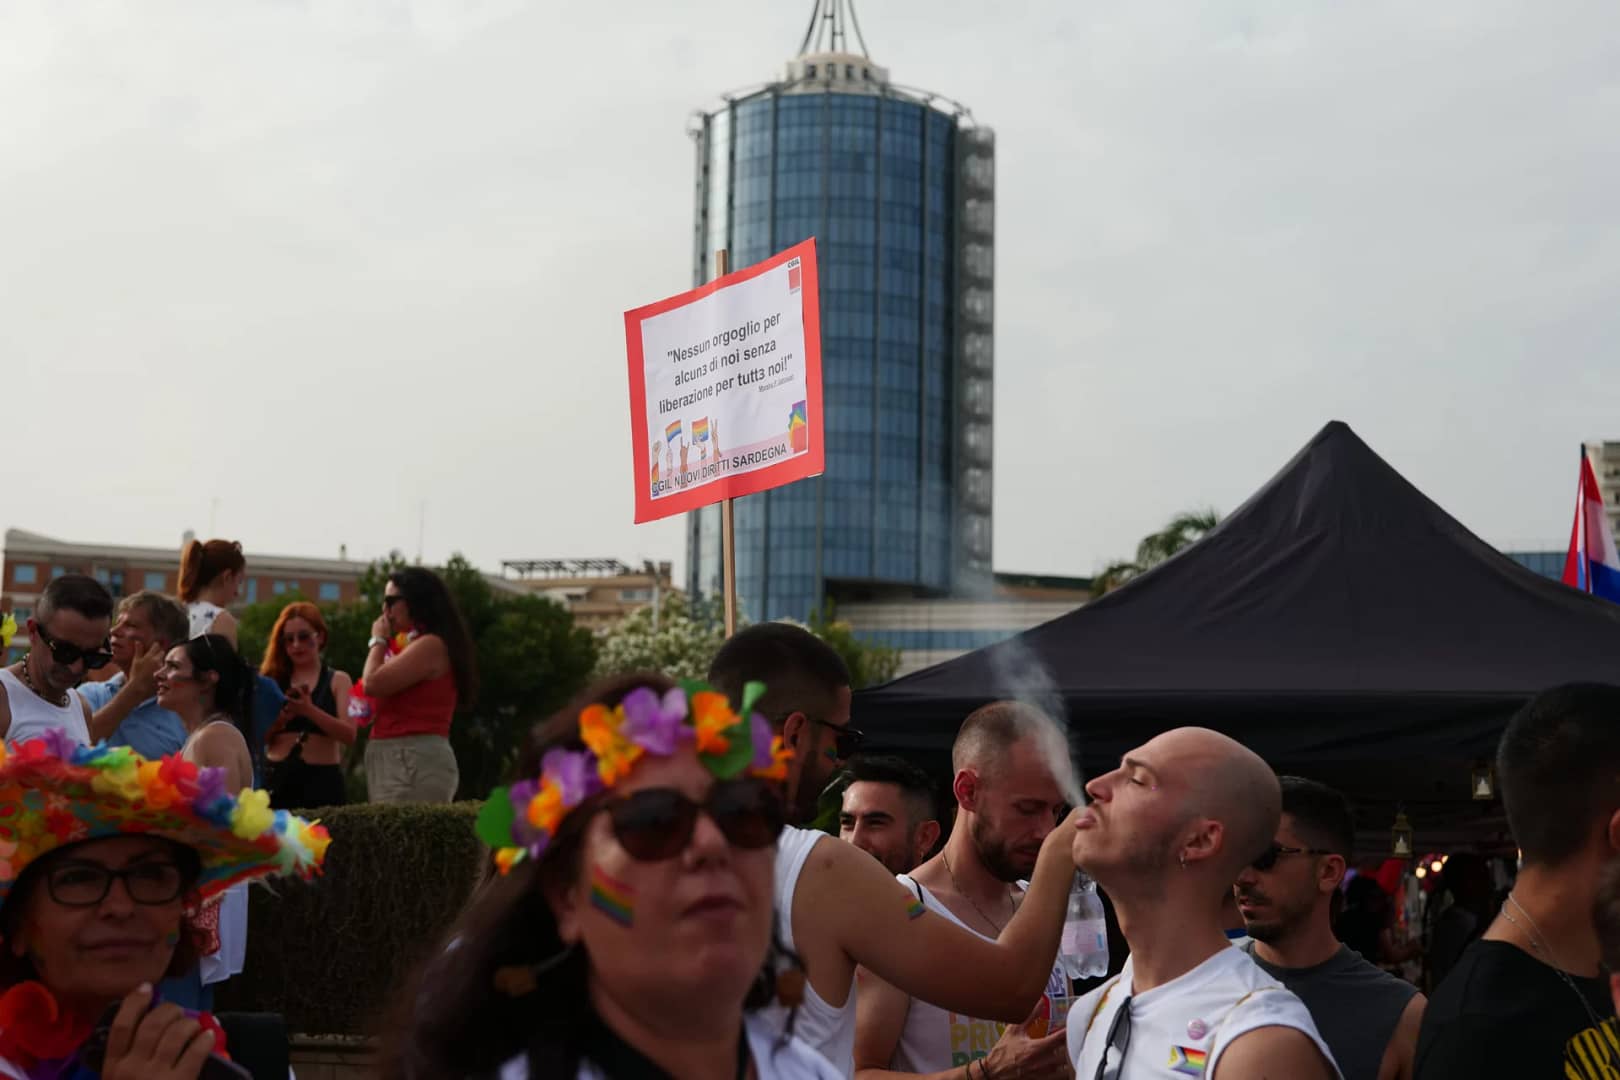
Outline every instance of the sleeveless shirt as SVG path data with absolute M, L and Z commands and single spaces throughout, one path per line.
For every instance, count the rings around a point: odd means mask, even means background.
M 853 1074 L 856 986 L 852 977 L 847 999 L 841 1008 L 827 1003 L 806 979 L 804 997 L 793 1018 L 792 1035 L 823 1056 L 845 1077 Z M 778 937 L 787 950 L 797 952 L 793 936 L 792 912 L 795 892 L 803 866 L 815 845 L 822 841 L 841 843 L 837 839 L 821 832 L 786 825 L 778 837 L 775 865 L 775 912 Z M 788 1010 L 779 1003 L 773 1003 L 758 1014 L 778 1030 L 784 1030 L 788 1021 Z
M 187 603 L 190 637 L 194 638 L 209 633 L 215 620 L 225 609 L 208 601 L 198 600 Z
M 68 689 L 64 706 L 53 705 L 30 689 L 7 669 L 0 668 L 0 687 L 4 688 L 11 716 L 10 726 L 4 740 L 7 746 L 13 746 L 27 740 L 40 737 L 50 730 L 63 730 L 80 745 L 88 746 L 90 742 L 83 701 L 76 690 Z
M 1377 1080 L 1384 1054 L 1404 1010 L 1418 991 L 1416 987 L 1374 966 L 1344 944 L 1335 955 L 1317 966 L 1306 968 L 1283 968 L 1272 965 L 1255 955 L 1252 942 L 1245 949 L 1261 970 L 1281 982 L 1303 1001 L 1332 1052 L 1346 1080 Z
M 985 1057 L 999 1039 L 1006 1025 L 1001 1022 L 970 1017 L 943 1009 L 914 996 L 909 1002 L 905 1023 L 891 1059 L 891 1068 L 901 1072 L 928 1074 L 965 1066 L 970 1061 Z M 1055 1030 L 1064 1024 L 1072 998 L 1072 985 L 1060 964 L 1055 963 L 1047 984 L 1048 1030 Z M 929 890 L 906 875 L 898 875 L 897 880 L 918 895 L 924 906 L 985 941 L 995 940 L 966 924 Z

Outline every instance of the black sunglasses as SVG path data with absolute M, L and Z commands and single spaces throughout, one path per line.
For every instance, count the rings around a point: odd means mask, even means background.
M 831 729 L 836 733 L 835 752 L 840 759 L 846 760 L 856 755 L 864 743 L 865 737 L 864 732 L 846 724 L 838 724 L 806 714 L 807 719 L 816 724 Z
M 82 659 L 87 670 L 99 670 L 112 661 L 112 654 L 104 646 L 93 649 L 85 649 L 71 643 L 53 639 L 37 621 L 34 625 L 34 632 L 47 647 L 55 662 L 62 665 L 70 665 Z
M 53 868 L 46 876 L 47 891 L 52 899 L 61 906 L 81 908 L 99 905 L 109 894 L 113 880 L 121 880 L 132 902 L 146 906 L 158 906 L 170 903 L 179 898 L 184 890 L 184 877 L 177 864 L 165 861 L 147 861 L 118 871 L 95 863 L 75 862 Z
M 393 595 L 385 595 L 383 598 L 383 605 L 385 609 L 389 609 L 397 602 L 404 600 L 403 594 L 395 594 Z
M 1094 1075 L 1094 1080 L 1117 1080 L 1121 1075 L 1132 1032 L 1131 997 L 1125 997 L 1109 1028 L 1103 1053 Z M 1110 1062 L 1111 1054 L 1117 1050 L 1117 1056 Z
M 1270 847 L 1251 863 L 1253 869 L 1259 872 L 1267 872 L 1274 868 L 1279 858 L 1285 855 L 1305 854 L 1316 855 L 1337 854 L 1323 849 L 1288 847 L 1274 842 Z
M 685 850 L 692 840 L 699 812 L 709 815 L 730 845 L 742 849 L 760 849 L 775 843 L 784 823 L 784 811 L 775 790 L 764 780 L 746 778 L 717 782 L 702 803 L 695 802 L 674 788 L 646 788 L 610 802 L 607 808 L 614 836 L 627 853 L 639 861 L 653 862 L 671 859 Z

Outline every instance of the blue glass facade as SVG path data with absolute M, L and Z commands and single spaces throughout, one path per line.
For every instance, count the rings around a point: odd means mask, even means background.
M 839 583 L 928 595 L 949 594 L 959 580 L 958 274 L 961 251 L 957 184 L 960 126 L 957 116 L 885 89 L 856 93 L 774 86 L 706 116 L 699 136 L 694 264 L 697 283 L 711 279 L 713 252 L 727 248 L 732 268 L 743 268 L 809 237 L 816 238 L 819 264 L 827 463 L 825 475 L 736 502 L 736 557 L 740 608 L 748 619 L 805 618 Z M 694 595 L 715 596 L 721 591 L 719 506 L 692 513 L 688 526 L 688 587 Z

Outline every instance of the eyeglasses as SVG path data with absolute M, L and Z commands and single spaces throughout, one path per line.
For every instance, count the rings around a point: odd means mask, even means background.
M 1267 872 L 1274 868 L 1279 858 L 1285 855 L 1308 854 L 1315 855 L 1338 854 L 1324 849 L 1288 847 L 1274 842 L 1270 847 L 1251 863 L 1253 869 L 1259 872 Z
M 847 724 L 838 724 L 805 714 L 812 723 L 831 729 L 836 732 L 835 751 L 839 758 L 846 760 L 856 755 L 863 744 L 865 737 L 864 732 Z
M 305 644 L 313 642 L 316 638 L 316 634 L 311 631 L 297 631 L 284 633 L 282 637 L 283 643 L 288 645 L 295 644 Z
M 53 639 L 39 623 L 35 622 L 32 630 L 46 646 L 56 663 L 63 665 L 70 665 L 82 659 L 87 670 L 99 670 L 112 661 L 112 654 L 104 645 L 93 649 L 86 649 L 68 642 Z
M 53 868 L 46 876 L 47 891 L 52 899 L 61 906 L 84 908 L 100 904 L 109 893 L 113 879 L 121 880 L 130 899 L 139 905 L 152 906 L 168 904 L 179 898 L 184 890 L 184 879 L 180 869 L 175 863 L 164 861 L 147 861 L 117 871 L 95 863 L 73 862 Z
M 1094 1075 L 1094 1080 L 1118 1080 L 1122 1074 L 1125 1057 L 1131 1039 L 1132 1023 L 1130 1006 L 1132 998 L 1126 997 L 1117 1011 L 1109 1029 L 1103 1053 Z
M 394 594 L 383 596 L 383 605 L 385 610 L 390 609 L 395 603 L 404 600 L 403 594 Z
M 693 837 L 699 812 L 707 813 L 732 847 L 751 850 L 767 847 L 775 842 L 784 824 L 784 812 L 775 791 L 765 781 L 751 778 L 717 782 L 702 803 L 695 802 L 673 788 L 646 788 L 609 803 L 607 810 L 616 840 L 637 861 L 654 862 L 673 858 L 686 849 Z

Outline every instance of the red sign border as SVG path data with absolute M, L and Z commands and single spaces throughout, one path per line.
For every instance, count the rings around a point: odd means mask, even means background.
M 690 291 L 624 313 L 628 361 L 633 465 L 635 472 L 635 523 L 640 524 L 691 511 L 730 498 L 753 494 L 825 472 L 818 268 L 815 241 L 812 237 L 766 260 L 717 279 Z M 641 324 L 646 320 L 781 267 L 798 257 L 803 273 L 801 296 L 810 448 L 806 454 L 744 474 L 723 477 L 690 490 L 654 500 L 648 488 L 650 464 L 646 442 L 647 409 Z

